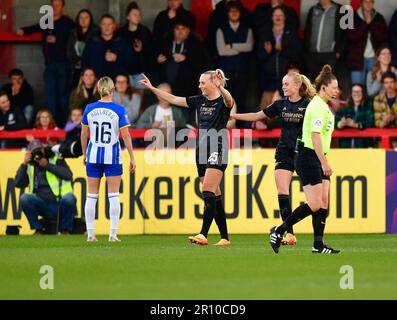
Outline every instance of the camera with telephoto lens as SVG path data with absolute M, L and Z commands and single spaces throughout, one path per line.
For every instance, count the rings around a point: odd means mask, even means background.
M 32 150 L 31 154 L 34 161 L 38 161 L 42 159 L 43 157 L 44 159 L 44 154 L 41 149 L 34 149 L 36 150 Z

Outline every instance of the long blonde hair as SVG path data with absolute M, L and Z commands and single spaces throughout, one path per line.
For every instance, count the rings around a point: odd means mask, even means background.
M 299 85 L 299 95 L 304 98 L 311 101 L 316 94 L 316 90 L 311 82 L 306 76 L 295 71 L 291 71 L 286 75 L 289 77 L 297 84 Z
M 227 78 L 226 77 L 223 70 L 221 69 L 217 69 L 215 70 L 210 70 L 203 73 L 205 75 L 210 75 L 210 77 L 212 84 L 214 81 L 214 77 L 219 74 L 222 82 L 222 86 L 226 88 L 227 82 L 229 79 Z
M 99 79 L 97 84 L 98 90 L 99 93 L 101 97 L 110 96 L 112 96 L 115 86 L 113 80 L 109 77 L 106 76 Z

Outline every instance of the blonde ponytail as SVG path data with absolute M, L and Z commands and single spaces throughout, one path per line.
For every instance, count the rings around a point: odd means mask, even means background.
M 316 94 L 317 93 L 316 90 L 310 80 L 305 75 L 301 74 L 300 75 L 300 79 L 301 77 L 302 84 L 300 88 L 300 95 L 304 98 L 308 100 L 312 100 Z
M 99 93 L 101 97 L 110 96 L 111 96 L 114 90 L 114 84 L 113 80 L 109 77 L 106 76 L 101 78 L 98 81 L 97 88 L 98 86 L 98 93 Z
M 308 100 L 311 100 L 316 94 L 316 90 L 309 79 L 306 76 L 295 71 L 291 71 L 286 75 L 290 78 L 297 84 L 299 85 L 299 95 L 304 98 Z
M 210 75 L 211 79 L 211 82 L 213 82 L 214 77 L 217 76 L 221 79 L 221 83 L 223 87 L 226 87 L 228 78 L 226 78 L 224 71 L 221 69 L 217 69 L 215 70 L 210 70 L 203 73 L 204 74 L 206 75 Z

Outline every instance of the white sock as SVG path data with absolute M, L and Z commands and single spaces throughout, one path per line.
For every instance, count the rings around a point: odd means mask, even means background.
M 116 237 L 117 235 L 117 230 L 120 217 L 121 208 L 120 207 L 119 193 L 108 193 L 108 197 L 110 206 L 109 212 L 110 220 L 110 236 Z
M 96 205 L 98 198 L 98 194 L 92 194 L 88 193 L 87 196 L 85 206 L 85 215 L 86 225 L 88 237 L 95 237 L 94 225 L 95 223 Z

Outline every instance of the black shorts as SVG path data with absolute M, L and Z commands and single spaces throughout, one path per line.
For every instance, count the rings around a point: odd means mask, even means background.
M 330 176 L 325 176 L 322 169 L 321 164 L 314 150 L 304 147 L 300 149 L 300 150 L 296 160 L 296 171 L 300 178 L 303 186 L 310 185 L 314 185 L 322 183 L 323 180 L 330 180 Z
M 276 149 L 275 158 L 276 161 L 275 170 L 281 169 L 286 170 L 293 172 L 295 171 L 295 153 L 294 151 L 286 150 L 282 148 L 278 148 Z
M 223 172 L 226 170 L 228 163 L 228 149 L 222 147 L 222 145 L 218 145 L 218 149 L 212 152 L 209 150 L 204 151 L 200 150 L 200 153 L 198 147 L 196 150 L 196 164 L 199 177 L 204 177 L 207 168 L 217 169 Z M 201 151 L 201 156 L 200 154 Z

